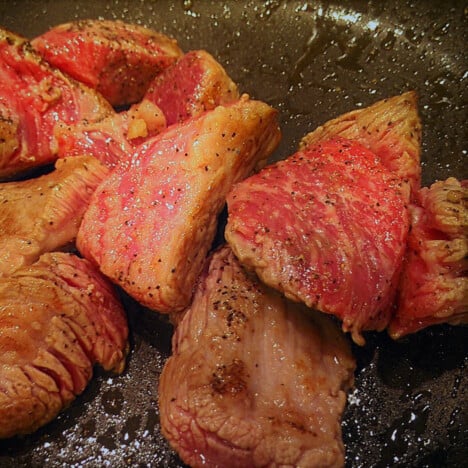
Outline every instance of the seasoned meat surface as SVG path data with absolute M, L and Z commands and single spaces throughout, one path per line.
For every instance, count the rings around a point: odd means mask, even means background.
M 55 133 L 60 127 L 81 122 L 95 122 L 111 114 L 113 109 L 103 98 L 94 91 L 68 77 L 59 71 L 50 67 L 33 51 L 28 41 L 8 31 L 0 29 L 0 111 L 0 179 L 37 166 L 52 162 L 57 158 L 57 143 L 55 139 Z
M 148 99 L 144 98 L 142 101 L 131 106 L 127 112 L 120 113 L 123 118 L 126 129 L 126 138 L 135 146 L 156 135 L 163 131 L 167 128 L 167 119 L 160 107 Z
M 158 105 L 164 113 L 168 125 L 180 122 L 214 108 L 218 105 L 224 105 L 239 99 L 239 93 L 237 87 L 220 64 L 207 52 L 203 50 L 195 50 L 187 53 L 173 65 L 157 76 L 151 84 L 145 96 L 146 99 Z
M 115 113 L 101 121 L 60 127 L 56 134 L 59 157 L 81 154 L 92 154 L 109 167 L 114 167 L 118 162 L 128 160 L 139 145 L 164 130 L 169 125 L 182 122 L 188 118 L 197 116 L 220 105 L 229 104 L 239 99 L 239 94 L 236 86 L 219 63 L 211 55 L 204 51 L 191 51 L 156 77 L 142 100 L 125 111 Z
M 120 372 L 124 369 L 128 332 L 126 318 L 122 307 L 112 287 L 89 262 L 71 254 L 61 253 L 46 253 L 35 263 L 0 279 L 0 439 L 31 432 L 50 421 L 79 394 L 83 391 L 91 377 L 93 366 L 96 362 L 107 370 Z
M 173 312 L 188 306 L 196 279 L 200 273 L 207 252 L 214 238 L 218 216 L 224 205 L 226 195 L 233 184 L 250 174 L 256 165 L 261 165 L 276 147 L 280 137 L 277 121 L 277 112 L 266 104 L 245 97 L 228 108 L 220 106 L 198 118 L 170 128 L 145 144 L 136 152 L 130 164 L 118 166 L 95 192 L 78 234 L 77 245 L 83 255 L 97 264 L 104 273 L 145 306 L 164 312 Z
M 336 138 L 304 149 L 284 160 L 265 168 L 259 173 L 236 185 L 228 196 L 228 219 L 225 236 L 240 261 L 255 271 L 265 283 L 285 293 L 287 297 L 340 318 L 343 322 L 343 330 L 351 332 L 356 343 L 363 344 L 362 330 L 382 330 L 388 325 L 397 282 L 403 258 L 409 223 L 407 211 L 399 191 L 401 183 L 398 177 L 387 170 L 373 153 L 358 143 L 340 138 Z
M 402 186 L 402 192 L 407 203 L 411 197 L 411 192 L 415 193 L 420 189 L 421 175 L 420 157 L 421 149 L 421 124 L 418 113 L 417 104 L 417 96 L 415 92 L 411 91 L 401 95 L 379 101 L 371 106 L 344 114 L 326 123 L 302 138 L 300 149 L 337 136 L 357 141 L 374 152 L 388 169 L 399 177 L 406 184 Z
M 411 228 L 403 271 L 400 281 L 400 291 L 397 311 L 390 324 L 389 333 L 394 338 L 398 338 L 409 333 L 413 333 L 430 325 L 447 322 L 453 324 L 468 323 L 468 181 L 459 181 L 452 177 L 444 181 L 438 181 L 429 187 L 422 188 L 418 194 L 418 205 L 411 206 Z
M 35 262 L 42 253 L 56 250 L 74 241 L 84 213 L 87 208 L 93 192 L 109 171 L 94 158 L 86 156 L 57 160 L 55 171 L 37 178 L 18 182 L 6 182 L 0 184 L 0 253 L 0 276 L 11 273 L 21 267 Z
M 118 164 L 129 160 L 137 147 L 149 138 L 158 134 L 166 128 L 166 119 L 160 108 L 150 101 L 145 99 L 139 103 L 132 105 L 127 111 L 113 112 L 107 117 L 97 122 L 81 122 L 77 124 L 63 125 L 56 129 L 55 135 L 58 157 L 67 157 L 85 154 L 92 155 L 108 167 L 113 168 Z
M 56 26 L 32 41 L 32 46 L 51 64 L 77 80 L 97 90 L 114 106 L 121 106 L 131 104 L 141 100 L 151 81 L 155 76 L 174 62 L 182 53 L 175 40 L 140 25 L 129 24 L 118 20 L 82 20 Z
M 304 305 L 292 303 L 245 272 L 229 248 L 225 247 L 213 254 L 200 280 L 192 303 L 183 316 L 173 337 L 173 354 L 168 360 L 162 372 L 159 387 L 160 420 L 163 433 L 184 461 L 191 466 L 229 467 L 340 466 L 344 465 L 344 450 L 341 438 L 341 417 L 346 401 L 346 392 L 353 383 L 354 360 L 344 335 L 329 317 L 309 310 Z
M 134 150 L 133 145 L 128 141 L 127 136 L 128 125 L 126 116 L 127 112 L 118 113 L 113 111 L 110 115 L 103 119 L 97 122 L 81 122 L 77 124 L 63 125 L 56 129 L 55 136 L 57 148 L 57 157 L 62 158 L 86 154 L 96 158 L 108 168 L 112 168 L 122 161 L 128 160 Z

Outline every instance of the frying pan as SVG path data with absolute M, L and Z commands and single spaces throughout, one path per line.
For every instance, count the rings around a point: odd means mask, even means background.
M 466 86 L 467 54 L 465 45 L 467 8 L 464 1 L 407 1 L 403 0 L 371 1 L 199 1 L 100 0 L 24 1 L 0 0 L 0 25 L 32 38 L 55 24 L 83 18 L 121 19 L 146 25 L 175 37 L 184 50 L 204 48 L 216 56 L 243 91 L 276 107 L 280 112 L 284 138 L 273 159 L 282 159 L 293 152 L 301 136 L 327 120 L 349 110 L 368 105 L 380 99 L 414 88 L 420 94 L 419 107 L 423 123 L 423 181 L 425 185 L 452 175 L 467 179 Z M 351 393 L 343 422 L 343 436 L 346 446 L 347 467 L 426 466 L 465 466 L 468 459 L 467 376 L 466 372 L 468 332 L 464 327 L 435 326 L 395 343 L 383 334 L 368 333 L 365 348 L 353 347 L 358 362 L 355 390 Z M 170 353 L 171 326 L 156 313 L 143 309 L 122 294 L 129 315 L 132 348 L 125 373 L 119 377 L 96 370 L 95 377 L 84 393 L 56 420 L 32 435 L 0 442 L 0 466 L 134 466 L 179 467 L 184 466 L 161 436 L 157 404 L 157 383 L 164 361 Z

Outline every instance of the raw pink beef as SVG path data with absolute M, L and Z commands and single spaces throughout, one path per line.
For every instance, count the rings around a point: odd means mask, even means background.
M 128 139 L 127 134 L 128 126 L 126 118 L 126 113 L 119 113 L 112 111 L 110 115 L 103 119 L 97 122 L 81 122 L 77 124 L 61 125 L 55 130 L 55 137 L 57 148 L 57 157 L 62 158 L 74 156 L 85 155 L 93 156 L 109 168 L 115 167 L 119 162 L 128 160 L 134 151 L 134 147 Z
M 114 106 L 121 106 L 134 103 L 141 100 L 153 78 L 183 55 L 175 40 L 143 26 L 128 24 L 118 20 L 81 20 L 56 26 L 32 41 L 32 46 L 51 64 L 77 80 L 98 91 Z
M 262 165 L 277 146 L 280 138 L 276 111 L 266 104 L 243 97 L 239 102 L 227 107 L 220 106 L 196 119 L 191 119 L 182 124 L 174 125 L 140 147 L 129 164 L 119 165 L 95 192 L 78 234 L 77 245 L 83 255 L 98 265 L 102 272 L 118 284 L 137 300 L 150 308 L 169 313 L 185 308 L 191 299 L 192 291 L 214 237 L 219 215 L 225 203 L 225 198 L 233 184 L 250 174 L 254 168 Z
M 468 181 L 459 181 L 452 177 L 444 181 L 437 182 L 420 190 L 418 194 L 418 205 L 411 205 L 411 229 L 403 272 L 400 282 L 400 289 L 397 311 L 390 324 L 389 333 L 395 339 L 434 324 L 445 323 L 457 324 L 468 323 Z
M 420 187 L 421 177 L 420 155 L 421 151 L 421 124 L 417 107 L 417 96 L 414 90 L 403 94 L 379 101 L 368 107 L 351 111 L 325 123 L 304 137 L 301 141 L 300 148 L 304 149 L 306 147 L 337 136 L 357 141 L 372 151 L 380 158 L 383 165 L 402 180 L 401 192 L 407 203 L 412 197 L 411 193 L 416 194 Z
M 52 162 L 56 160 L 58 151 L 55 133 L 60 127 L 83 122 L 96 122 L 111 114 L 113 109 L 98 93 L 66 76 L 61 72 L 52 68 L 37 55 L 27 40 L 0 28 L 0 178 L 12 175 L 28 169 Z
M 400 194 L 401 180 L 383 166 L 377 156 L 359 143 L 341 138 L 335 138 L 306 148 L 284 160 L 265 168 L 259 173 L 236 185 L 228 196 L 228 220 L 225 235 L 241 263 L 253 269 L 265 283 L 285 293 L 287 297 L 340 318 L 343 322 L 343 330 L 351 332 L 354 340 L 361 345 L 364 341 L 361 334 L 362 330 L 383 330 L 390 320 L 391 308 L 404 254 L 409 224 L 407 210 Z
M 154 103 L 163 111 L 168 125 L 180 122 L 214 108 L 218 105 L 224 105 L 238 100 L 239 94 L 237 87 L 227 74 L 223 67 L 207 52 L 203 50 L 189 51 L 172 66 L 156 77 L 150 86 L 145 96 L 146 99 Z
M 228 104 L 238 100 L 239 94 L 237 88 L 223 68 L 210 54 L 202 50 L 189 52 L 155 78 L 142 101 L 131 106 L 129 110 L 116 113 L 96 123 L 84 123 L 77 125 L 61 126 L 56 135 L 58 147 L 58 153 L 61 157 L 80 154 L 92 154 L 111 168 L 120 161 L 128 159 L 137 147 L 149 138 L 165 130 L 167 126 L 181 122 L 191 117 L 197 116 L 220 105 Z

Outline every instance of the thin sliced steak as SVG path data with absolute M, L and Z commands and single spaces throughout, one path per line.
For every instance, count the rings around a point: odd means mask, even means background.
M 8 277 L 0 277 L 0 439 L 31 432 L 50 421 L 78 395 L 82 392 L 92 377 L 93 365 L 97 363 L 107 370 L 121 372 L 125 364 L 128 330 L 124 311 L 112 287 L 88 261 L 66 253 L 43 254 L 36 264 L 20 269 Z
M 33 51 L 29 42 L 23 38 L 0 28 L 0 115 L 0 178 L 55 161 L 57 157 L 57 144 L 54 132 L 63 125 L 75 124 L 81 122 L 96 122 L 113 113 L 111 106 L 96 92 L 69 78 L 59 71 L 50 67 Z
M 225 197 L 233 184 L 250 174 L 256 166 L 262 165 L 279 143 L 280 136 L 276 111 L 264 103 L 244 98 L 229 107 L 220 106 L 196 119 L 192 119 L 183 124 L 173 126 L 145 144 L 138 150 L 129 165 L 119 165 L 95 192 L 78 234 L 77 245 L 83 255 L 97 264 L 104 273 L 142 304 L 162 312 L 173 312 L 185 308 L 191 299 L 192 291 L 214 237 L 219 215 L 225 203 Z
M 407 211 L 399 192 L 400 179 L 388 171 L 374 154 L 359 143 L 340 138 L 336 138 L 307 148 L 282 161 L 265 168 L 259 173 L 236 185 L 228 196 L 228 220 L 225 235 L 241 263 L 255 270 L 265 283 L 285 293 L 287 297 L 340 318 L 343 322 L 343 330 L 350 331 L 355 342 L 363 345 L 362 330 L 382 330 L 388 325 L 396 286 L 404 254 L 409 222 Z
M 54 171 L 46 175 L 33 179 L 17 182 L 7 182 L 0 184 L 0 253 L 0 276 L 11 273 L 21 267 L 35 262 L 42 253 L 53 251 L 74 241 L 84 213 L 87 208 L 93 192 L 109 171 L 94 158 L 84 156 L 58 160 Z
M 431 187 L 421 189 L 418 195 L 419 206 L 411 206 L 412 220 L 405 263 L 400 282 L 399 304 L 395 315 L 390 324 L 389 333 L 395 339 L 434 324 L 445 323 L 457 324 L 468 323 L 468 181 L 459 182 L 454 177 L 434 183 Z
M 206 270 L 201 277 L 192 304 L 180 321 L 173 339 L 173 355 L 168 359 L 161 376 L 158 392 L 162 432 L 184 461 L 193 467 L 212 466 L 246 467 L 303 466 L 338 467 L 344 465 L 344 450 L 341 438 L 341 417 L 346 401 L 346 392 L 353 384 L 354 361 L 348 343 L 336 324 L 328 317 L 291 302 L 245 273 L 229 248 L 225 247 L 212 255 Z
M 414 194 L 420 189 L 421 173 L 420 161 L 421 125 L 417 108 L 417 96 L 415 92 L 406 92 L 404 94 L 380 101 L 366 108 L 352 111 L 326 123 L 304 137 L 301 142 L 300 149 L 337 136 L 357 141 L 375 153 L 389 170 L 400 177 L 402 181 L 409 182 L 409 187 L 403 187 L 404 199 L 408 202 L 411 196 L 410 189 Z
M 163 111 L 168 125 L 181 122 L 190 117 L 199 115 L 205 111 L 213 109 L 218 105 L 223 105 L 239 100 L 239 93 L 237 87 L 227 74 L 223 67 L 207 52 L 203 50 L 196 50 L 187 53 L 173 65 L 156 77 L 146 93 L 145 98 L 154 103 Z
M 32 41 L 33 47 L 51 64 L 81 82 L 100 92 L 113 106 L 121 106 L 131 104 L 141 100 L 150 83 L 156 75 L 176 61 L 183 54 L 175 40 L 145 27 L 116 20 L 81 20 L 56 26 Z

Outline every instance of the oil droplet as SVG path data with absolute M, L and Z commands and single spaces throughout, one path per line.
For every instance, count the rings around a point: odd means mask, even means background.
M 452 398 L 457 398 L 459 388 L 461 381 L 461 377 L 458 375 L 455 379 L 454 381 L 452 390 L 451 395 Z
M 451 427 L 455 425 L 457 416 L 460 413 L 461 409 L 460 407 L 456 407 L 452 412 L 449 420 L 448 427 Z
M 381 43 L 381 48 L 384 50 L 392 50 L 394 46 L 396 41 L 396 37 L 394 33 L 392 31 L 388 31 Z
M 422 441 L 422 436 L 426 429 L 426 425 L 430 412 L 430 408 L 428 404 L 417 407 L 409 408 L 402 413 L 401 417 L 396 419 L 387 431 L 384 444 L 385 448 L 382 453 L 382 466 L 389 466 L 396 462 L 394 455 L 396 453 L 405 453 L 406 449 L 411 443 L 412 439 Z
M 107 414 L 119 415 L 122 409 L 123 395 L 119 389 L 112 389 L 105 392 L 102 396 L 102 405 Z
M 266 19 L 270 17 L 281 5 L 281 2 L 277 0 L 268 0 L 264 2 L 264 4 L 260 9 L 260 10 L 257 14 L 257 18 L 262 19 Z

